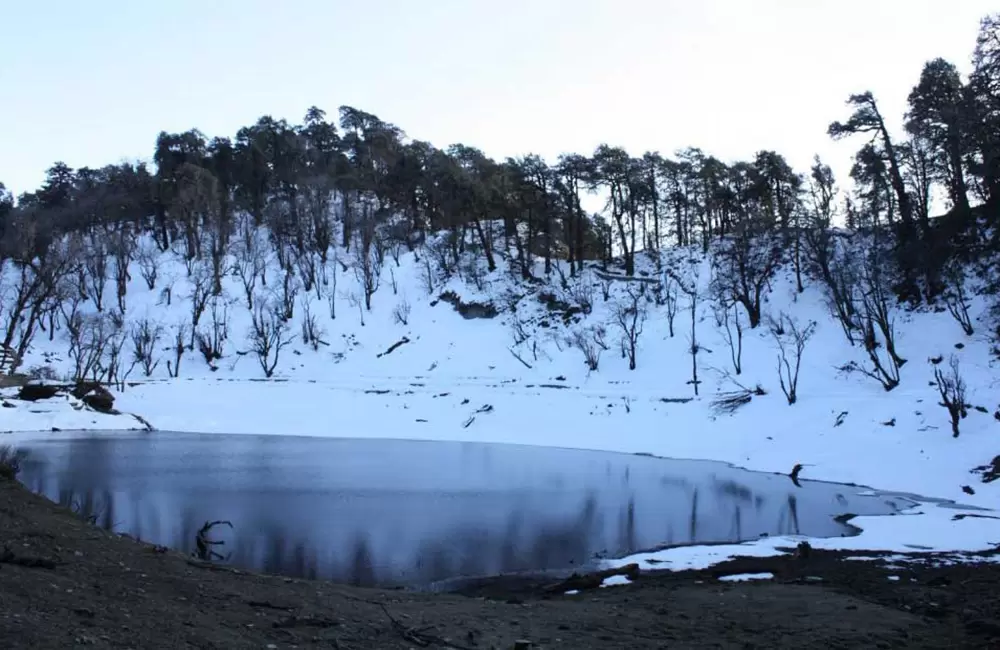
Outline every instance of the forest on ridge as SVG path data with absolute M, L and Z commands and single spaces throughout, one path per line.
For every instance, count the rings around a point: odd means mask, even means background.
M 635 276 L 637 255 L 652 256 L 667 246 L 717 247 L 723 300 L 744 308 L 750 328 L 761 324 L 761 295 L 779 262 L 793 264 L 797 283 L 820 282 L 850 342 L 886 348 L 892 366 L 891 325 L 881 312 L 889 294 L 911 305 L 943 302 L 959 321 L 969 321 L 965 283 L 969 268 L 978 273 L 982 291 L 997 293 L 995 255 L 1000 245 L 1000 13 L 983 18 L 972 55 L 973 72 L 965 79 L 951 61 L 928 60 L 910 92 L 903 136 L 890 132 L 875 96 L 864 91 L 850 97 L 828 135 L 858 143 L 847 193 L 818 156 L 809 170 L 795 171 L 778 151 L 761 150 L 751 160 L 725 162 L 694 146 L 667 156 L 651 150 L 638 156 L 608 144 L 588 154 L 565 154 L 552 163 L 530 154 L 497 162 L 472 145 L 457 144 L 442 148 L 409 137 L 398 127 L 356 107 L 342 106 L 334 120 L 318 107 L 309 108 L 300 125 L 266 116 L 228 138 L 199 132 L 159 133 L 151 166 L 128 162 L 78 170 L 56 161 L 41 188 L 15 198 L 0 185 L 0 342 L 9 357 L 7 371 L 16 370 L 38 333 L 81 328 L 80 300 L 92 300 L 98 312 L 125 312 L 131 269 L 139 268 L 153 290 L 158 255 L 171 251 L 183 258 L 198 282 L 194 309 L 222 291 L 222 278 L 230 274 L 242 279 L 247 307 L 262 321 L 284 315 L 254 304 L 258 282 L 264 283 L 264 257 L 272 255 L 285 275 L 277 283 L 297 282 L 306 293 L 323 281 L 331 263 L 356 273 L 368 308 L 387 258 L 435 240 L 425 257 L 443 274 L 457 273 L 468 254 L 527 282 L 564 260 L 573 275 L 591 261 Z M 580 199 L 590 191 L 608 199 L 600 214 L 586 213 Z M 866 255 L 854 256 L 844 243 L 855 232 L 867 237 Z M 945 215 L 930 214 L 938 195 L 948 205 Z M 899 378 L 883 369 L 886 388 Z M 194 314 L 191 347 L 200 315 Z

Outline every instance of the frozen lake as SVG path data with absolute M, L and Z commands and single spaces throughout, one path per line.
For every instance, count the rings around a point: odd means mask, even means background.
M 845 513 L 864 515 L 890 514 L 913 504 L 905 496 L 873 493 L 865 488 L 804 480 L 797 488 L 787 476 L 750 472 L 718 463 L 566 449 L 472 443 L 155 433 L 63 434 L 21 441 L 18 448 L 28 453 L 19 478 L 30 488 L 96 519 L 98 525 L 163 545 L 193 552 L 197 530 L 208 520 L 229 520 L 233 529 L 217 525 L 210 536 L 226 543 L 215 547 L 234 565 L 249 569 L 363 585 L 424 586 L 440 580 L 523 571 L 564 570 L 588 565 L 597 558 L 622 556 L 664 545 L 744 541 L 765 535 L 798 534 L 820 537 L 850 535 L 853 528 L 834 519 Z

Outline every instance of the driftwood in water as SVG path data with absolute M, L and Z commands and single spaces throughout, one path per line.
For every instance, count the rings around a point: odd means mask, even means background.
M 639 564 L 633 563 L 624 566 L 585 574 L 574 573 L 568 578 L 558 583 L 546 587 L 544 591 L 551 593 L 562 593 L 568 591 L 579 591 L 599 588 L 606 578 L 617 576 L 624 576 L 631 580 L 637 580 L 640 573 Z

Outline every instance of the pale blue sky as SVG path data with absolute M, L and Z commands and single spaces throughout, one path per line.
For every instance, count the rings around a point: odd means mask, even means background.
M 692 144 L 727 160 L 749 157 L 764 147 L 783 152 L 802 172 L 818 152 L 844 174 L 857 143 L 832 144 L 824 134 L 829 121 L 847 116 L 844 101 L 849 93 L 871 88 L 895 123 L 925 60 L 942 55 L 967 70 L 980 18 L 997 5 L 985 0 L 700 0 L 423 0 L 149 0 L 0 0 L 0 180 L 16 193 L 35 189 L 56 159 L 77 168 L 151 156 L 156 133 L 197 127 L 210 136 L 228 135 L 265 113 L 297 121 L 314 104 L 334 115 L 341 104 L 354 105 L 401 126 L 410 136 L 442 146 L 463 141 L 497 157 L 535 152 L 551 159 L 563 151 L 591 152 L 601 141 L 624 146 L 635 154 L 652 149 L 667 153 Z

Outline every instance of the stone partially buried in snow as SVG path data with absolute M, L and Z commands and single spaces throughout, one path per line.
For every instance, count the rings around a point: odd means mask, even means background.
M 114 405 L 114 397 L 105 387 L 99 384 L 91 382 L 81 382 L 72 389 L 71 394 L 89 407 L 96 411 L 108 414 L 115 414 Z
M 64 390 L 64 387 L 53 384 L 46 384 L 30 383 L 22 386 L 19 390 L 17 395 L 17 399 L 25 401 L 38 401 L 52 398 Z

